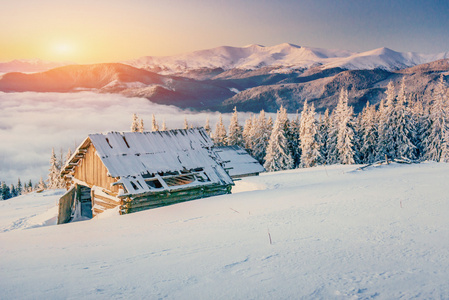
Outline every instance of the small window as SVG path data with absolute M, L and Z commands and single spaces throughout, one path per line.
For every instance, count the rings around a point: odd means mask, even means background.
M 172 177 L 164 179 L 164 180 L 168 186 L 173 186 L 184 185 L 189 184 L 195 181 L 195 176 L 192 174 L 188 175 L 186 175 L 182 176 Z
M 163 187 L 161 183 L 160 184 L 159 180 L 155 179 L 153 180 L 147 180 L 145 181 L 148 186 L 152 189 L 158 189 Z

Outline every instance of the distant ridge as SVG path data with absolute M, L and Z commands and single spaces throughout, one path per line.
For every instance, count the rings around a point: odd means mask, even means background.
M 306 47 L 286 43 L 269 47 L 257 45 L 249 45 L 245 47 L 233 47 L 225 46 L 193 52 L 175 56 L 157 57 L 144 57 L 124 63 L 118 63 L 64 66 L 30 74 L 15 72 L 0 75 L 0 92 L 68 92 L 91 91 L 101 93 L 118 93 L 132 97 L 142 97 L 156 103 L 200 110 L 216 110 L 229 113 L 235 106 L 240 111 L 250 111 L 257 112 L 263 109 L 268 112 L 275 112 L 282 105 L 290 112 L 300 111 L 305 100 L 314 105 L 318 112 L 335 107 L 340 89 L 344 87 L 349 89 L 349 101 L 355 112 L 359 112 L 367 102 L 375 104 L 385 97 L 385 89 L 389 81 L 393 81 L 397 87 L 401 79 L 405 80 L 408 96 L 425 100 L 430 98 L 438 78 L 442 73 L 447 83 L 449 76 L 449 52 L 431 55 L 408 52 L 398 52 L 384 47 L 360 53 L 343 50 L 334 50 Z
M 252 70 L 264 67 L 278 67 L 284 72 L 290 69 L 305 69 L 318 66 L 324 69 L 339 68 L 351 70 L 362 69 L 372 69 L 397 70 L 441 59 L 449 58 L 449 52 L 434 54 L 422 54 L 411 52 L 398 52 L 384 47 L 360 53 L 346 50 L 339 50 L 305 47 L 287 43 L 266 47 L 258 45 L 250 45 L 243 47 L 235 47 L 225 46 L 172 56 L 147 56 L 124 62 L 135 67 L 154 71 L 163 74 L 181 74 L 192 70 L 218 68 L 225 70 L 236 69 L 247 69 Z

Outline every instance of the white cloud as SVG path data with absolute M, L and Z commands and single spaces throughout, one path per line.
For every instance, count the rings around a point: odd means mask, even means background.
M 130 127 L 132 114 L 137 113 L 139 117 L 143 119 L 147 129 L 151 129 L 152 113 L 156 116 L 159 126 L 164 119 L 169 129 L 182 128 L 185 117 L 192 126 L 203 126 L 208 116 L 213 128 L 218 118 L 218 112 L 196 112 L 188 110 L 182 110 L 176 107 L 155 104 L 143 98 L 129 98 L 115 94 L 99 94 L 91 92 L 69 93 L 4 93 L 0 92 L 0 180 L 10 183 L 16 183 L 19 176 L 22 181 L 32 179 L 34 183 L 42 176 L 45 180 L 48 173 L 50 154 L 53 146 L 58 154 L 62 148 L 64 155 L 69 147 L 73 150 L 88 134 L 93 133 L 115 131 L 128 131 Z M 250 113 L 240 113 L 239 117 L 241 126 Z M 230 114 L 223 114 L 224 122 L 229 122 Z

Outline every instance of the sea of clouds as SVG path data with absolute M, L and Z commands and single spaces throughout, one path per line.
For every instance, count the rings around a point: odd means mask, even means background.
M 90 133 L 104 133 L 112 131 L 130 131 L 133 112 L 144 120 L 145 130 L 151 130 L 152 114 L 155 114 L 159 127 L 165 119 L 168 129 L 183 128 L 185 117 L 192 126 L 204 126 L 207 116 L 210 120 L 210 126 L 214 129 L 220 113 L 210 111 L 200 112 L 185 110 L 173 106 L 159 105 L 142 98 L 130 98 L 115 94 L 100 94 L 92 92 L 66 93 L 37 93 L 33 92 L 15 93 L 0 93 L 0 181 L 4 181 L 8 184 L 17 183 L 18 177 L 23 181 L 32 180 L 35 184 L 42 175 L 44 181 L 48 174 L 50 156 L 53 147 L 58 156 L 62 150 L 64 158 L 69 148 L 73 151 Z M 251 113 L 239 113 L 239 121 L 242 126 L 245 119 L 249 117 Z M 223 114 L 224 125 L 228 126 L 231 114 Z

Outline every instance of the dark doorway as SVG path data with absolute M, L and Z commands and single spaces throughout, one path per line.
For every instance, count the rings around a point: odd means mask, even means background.
M 79 199 L 81 211 L 81 217 L 90 218 L 92 218 L 92 208 L 91 189 L 88 187 L 84 186 L 80 186 L 79 193 Z

